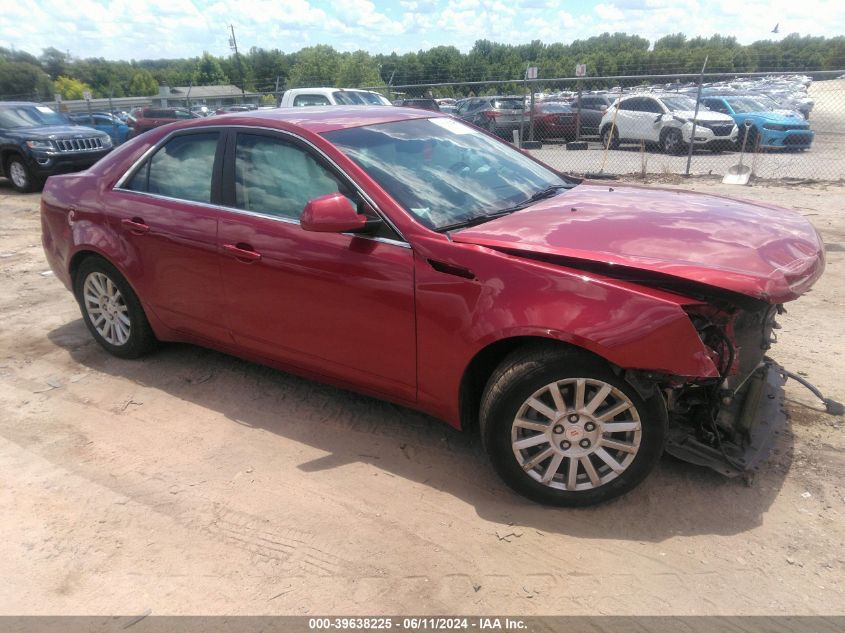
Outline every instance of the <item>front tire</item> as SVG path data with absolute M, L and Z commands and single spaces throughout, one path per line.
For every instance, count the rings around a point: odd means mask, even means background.
M 551 346 L 531 346 L 517 351 L 506 358 L 491 377 L 483 395 L 480 416 L 482 440 L 495 469 L 505 482 L 518 493 L 538 503 L 573 507 L 594 505 L 624 494 L 640 483 L 656 465 L 663 451 L 666 432 L 666 412 L 662 398 L 657 392 L 646 400 L 629 384 L 614 373 L 603 360 L 581 351 Z
M 35 191 L 40 188 L 42 184 L 41 180 L 21 156 L 17 155 L 12 155 L 7 161 L 5 168 L 5 173 L 16 190 L 22 193 L 29 193 Z
M 84 260 L 80 265 L 74 280 L 74 291 L 86 325 L 98 344 L 114 356 L 127 359 L 138 358 L 155 348 L 156 340 L 139 300 L 129 284 L 114 266 L 102 258 L 93 256 Z
M 685 148 L 685 145 L 681 131 L 675 128 L 670 128 L 664 132 L 661 139 L 661 145 L 664 152 L 673 155 L 678 155 L 682 153 Z

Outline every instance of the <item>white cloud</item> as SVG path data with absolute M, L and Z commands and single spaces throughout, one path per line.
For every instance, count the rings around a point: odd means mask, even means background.
M 605 32 L 624 31 L 653 41 L 669 33 L 685 32 L 688 36 L 733 35 L 742 43 L 794 33 L 831 36 L 845 34 L 845 13 L 841 9 L 841 0 L 763 0 L 710 0 L 600 0 L 582 9 L 564 0 L 400 0 L 399 4 L 385 0 L 140 0 L 34 0 L 6 2 L 0 16 L 0 45 L 37 53 L 50 45 L 80 57 L 102 57 L 117 59 L 199 56 L 204 49 L 216 55 L 228 55 L 228 24 L 234 24 L 239 45 L 245 50 L 253 46 L 291 51 L 322 42 L 343 50 L 365 48 L 373 52 L 411 51 L 438 45 L 453 45 L 466 52 L 478 38 L 514 44 L 539 39 L 547 43 L 582 39 Z M 780 22 L 780 35 L 769 33 L 775 22 Z

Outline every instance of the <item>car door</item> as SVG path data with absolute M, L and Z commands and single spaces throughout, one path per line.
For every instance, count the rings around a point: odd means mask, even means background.
M 164 324 L 171 328 L 211 341 L 231 341 L 224 316 L 224 303 L 220 291 L 220 265 L 217 244 L 218 211 L 215 204 L 218 200 L 218 186 L 222 157 L 218 150 L 222 132 L 198 129 L 177 134 L 169 138 L 150 156 L 121 179 L 107 199 L 114 230 L 126 244 L 128 265 L 134 267 L 131 277 L 138 293 Z
M 641 104 L 642 116 L 642 124 L 643 134 L 641 138 L 647 141 L 658 142 L 660 139 L 660 133 L 663 127 L 661 118 L 664 113 L 664 108 L 655 98 L 644 97 Z
M 638 139 L 640 121 L 638 121 L 638 116 L 639 98 L 628 98 L 630 99 L 621 100 L 618 105 L 618 111 L 615 118 L 615 124 L 620 139 Z
M 226 313 L 237 344 L 261 356 L 374 391 L 413 401 L 416 396 L 416 366 L 413 255 L 410 246 L 389 230 L 383 237 L 303 231 L 298 220 L 307 201 L 326 194 L 341 191 L 368 213 L 375 214 L 352 183 L 308 143 L 294 136 L 274 131 L 230 131 L 224 174 L 225 205 L 234 209 L 221 215 L 219 238 L 223 291 L 227 304 Z

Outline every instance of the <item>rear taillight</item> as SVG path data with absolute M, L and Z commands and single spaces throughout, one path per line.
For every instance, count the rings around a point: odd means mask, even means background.
M 489 119 L 494 119 L 502 115 L 500 114 L 502 113 L 495 111 L 485 111 L 480 114 L 485 117 Z

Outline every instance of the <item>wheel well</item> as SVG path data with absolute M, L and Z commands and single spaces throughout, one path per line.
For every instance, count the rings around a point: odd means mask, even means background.
M 22 156 L 21 152 L 16 149 L 5 149 L 0 152 L 0 171 L 1 169 L 4 174 L 6 170 L 6 165 L 8 160 L 11 156 L 16 155 Z
M 76 253 L 71 259 L 69 267 L 69 271 L 71 279 L 71 283 L 75 286 L 75 280 L 77 271 L 84 260 L 90 257 L 95 257 L 103 259 L 99 254 L 93 251 L 87 251 L 83 250 Z
M 460 389 L 459 402 L 461 421 L 461 428 L 466 431 L 475 431 L 478 426 L 478 418 L 482 395 L 490 377 L 505 357 L 517 349 L 530 345 L 539 345 L 577 349 L 582 352 L 600 358 L 593 353 L 579 347 L 553 339 L 531 336 L 506 338 L 492 343 L 477 353 L 465 370 Z

